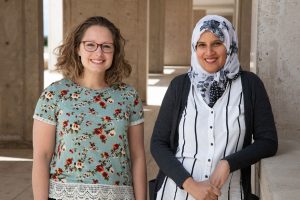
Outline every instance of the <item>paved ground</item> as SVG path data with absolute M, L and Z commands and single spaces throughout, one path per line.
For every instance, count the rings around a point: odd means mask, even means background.
M 33 200 L 32 192 L 31 179 L 32 157 L 32 149 L 0 149 L 0 200 Z M 164 71 L 164 75 L 158 74 L 149 74 L 148 87 L 148 96 L 147 101 L 148 105 L 144 107 L 145 109 L 145 145 L 147 160 L 148 180 L 154 178 L 157 172 L 157 167 L 151 156 L 150 157 L 149 143 L 153 128 L 154 123 L 164 94 L 171 79 L 175 76 L 183 73 L 187 71 L 187 68 L 183 67 L 166 67 Z M 54 73 L 50 73 L 46 71 L 45 74 L 45 86 L 49 85 L 52 82 L 61 78 L 61 77 Z

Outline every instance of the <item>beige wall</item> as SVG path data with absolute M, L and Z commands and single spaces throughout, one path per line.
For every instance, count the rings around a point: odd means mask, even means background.
M 129 83 L 137 89 L 142 99 L 146 99 L 146 80 L 148 68 L 147 59 L 147 9 L 147 0 L 128 0 L 124 1 L 116 0 L 84 0 L 86 1 L 78 0 L 63 0 L 64 34 L 74 25 L 79 23 L 90 16 L 99 15 L 106 17 L 114 23 L 120 30 L 127 42 L 125 48 L 126 57 L 133 66 L 132 74 L 125 82 Z
M 165 0 L 150 0 L 149 3 L 149 72 L 154 73 L 163 73 L 164 63 L 164 47 L 165 25 Z
M 192 17 L 193 17 L 192 27 L 194 28 L 199 20 L 205 16 L 206 14 L 206 10 L 197 9 L 193 9 L 193 13 Z
M 186 1 L 178 0 L 166 0 L 166 4 L 165 33 L 164 59 L 164 65 L 174 65 L 189 66 L 190 62 L 191 48 L 190 48 L 192 29 L 192 0 L 184 0 Z
M 42 75 L 43 65 L 43 46 L 42 17 L 42 3 L 38 0 L 26 0 L 22 1 L 16 0 L 0 1 L 0 11 L 1 15 L 0 22 L 0 42 L 3 46 L 0 50 L 0 70 L 1 68 L 0 78 L 0 147 L 5 146 L 17 147 L 26 146 L 31 146 L 32 130 L 32 118 L 34 107 L 42 89 L 43 73 Z
M 235 24 L 235 26 L 237 31 L 239 44 L 239 60 L 242 67 L 244 69 L 249 71 L 250 69 L 250 59 L 251 39 L 251 22 L 252 4 L 252 0 L 236 0 Z

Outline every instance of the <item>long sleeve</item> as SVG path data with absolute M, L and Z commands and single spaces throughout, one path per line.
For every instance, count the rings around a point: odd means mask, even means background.
M 228 156 L 223 158 L 229 162 L 231 172 L 243 168 L 248 167 L 253 164 L 257 162 L 261 159 L 275 155 L 277 151 L 278 146 L 278 142 L 276 129 L 273 115 L 271 107 L 268 96 L 262 81 L 259 78 L 259 77 L 252 73 L 244 72 L 246 81 L 244 81 L 246 87 L 244 87 L 245 103 L 245 108 L 246 106 L 250 109 L 246 109 L 246 124 L 248 124 L 244 147 L 241 151 Z M 254 141 L 251 145 L 252 135 Z
M 178 88 L 180 88 L 180 84 L 183 84 L 179 78 L 175 78 L 171 83 L 166 93 L 164 98 L 156 121 L 151 140 L 151 152 L 159 167 L 165 175 L 169 177 L 180 187 L 182 187 L 183 182 L 189 177 L 191 176 L 185 169 L 175 156 L 175 152 L 172 149 L 171 141 L 173 137 L 171 135 L 174 128 L 178 126 L 178 121 L 180 107 L 179 100 L 181 93 Z

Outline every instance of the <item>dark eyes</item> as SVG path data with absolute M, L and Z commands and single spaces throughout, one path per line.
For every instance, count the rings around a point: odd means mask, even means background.
M 223 43 L 222 41 L 215 41 L 211 43 L 211 47 L 217 47 L 224 44 Z M 207 45 L 207 43 L 201 42 L 197 42 L 196 46 L 196 50 L 198 48 L 205 48 Z
M 85 45 L 89 47 L 94 47 L 98 45 L 94 43 L 93 43 L 86 43 Z

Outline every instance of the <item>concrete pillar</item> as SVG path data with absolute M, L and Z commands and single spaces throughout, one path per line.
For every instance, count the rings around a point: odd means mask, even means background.
M 164 65 L 183 66 L 190 66 L 190 61 L 191 51 L 190 44 L 191 46 L 192 24 L 192 0 L 184 0 L 186 1 L 178 0 L 166 0 L 166 5 L 165 10 L 166 8 L 165 27 L 165 35 L 164 58 Z
M 125 82 L 133 86 L 138 90 L 139 94 L 143 100 L 146 100 L 147 72 L 148 74 L 147 51 L 147 0 L 138 0 L 140 1 L 132 0 L 117 0 L 113 1 L 101 0 L 88 0 L 84 1 L 80 0 L 63 0 L 63 6 L 64 10 L 63 17 L 63 30 L 65 34 L 70 28 L 86 19 L 86 18 L 97 15 L 104 16 L 114 23 L 120 30 L 127 42 L 125 48 L 126 57 L 132 65 L 133 67 L 131 75 Z
M 165 0 L 150 0 L 149 3 L 149 72 L 154 73 L 163 73 L 164 63 L 164 46 L 165 24 Z
M 235 12 L 234 23 L 237 31 L 239 44 L 239 60 L 242 67 L 244 69 L 249 71 L 250 69 L 250 59 L 251 39 L 251 22 L 252 4 L 252 0 L 235 0 L 236 4 L 235 8 Z
M 296 0 L 285 1 L 281 0 L 276 1 L 270 0 L 253 0 L 252 27 L 251 56 L 251 64 L 250 69 L 255 72 L 263 79 L 271 101 L 275 118 L 277 129 L 280 136 L 296 137 L 300 136 L 300 125 L 299 121 L 300 117 L 300 106 L 299 102 L 300 86 L 300 73 L 299 60 L 300 28 L 298 20 L 299 18 L 300 2 Z
M 49 16 L 48 31 L 49 29 L 48 38 L 48 51 L 49 55 L 48 64 L 48 69 L 51 70 L 55 70 L 55 65 L 57 61 L 57 57 L 54 53 L 53 51 L 62 43 L 63 37 L 63 11 L 62 4 L 63 6 L 62 0 L 58 0 L 52 1 L 54 0 L 49 0 L 48 2 Z
M 25 0 L 23 1 L 13 0 L 0 1 L 0 11 L 1 15 L 0 24 L 0 42 L 2 46 L 0 50 L 0 70 L 1 68 L 0 78 L 0 148 L 17 147 L 31 146 L 32 130 L 32 117 L 36 102 L 43 88 L 43 48 L 42 1 L 38 0 Z
M 193 9 L 192 15 L 193 19 L 192 23 L 192 27 L 196 27 L 195 26 L 199 20 L 205 16 L 206 14 L 206 10 L 198 9 Z

